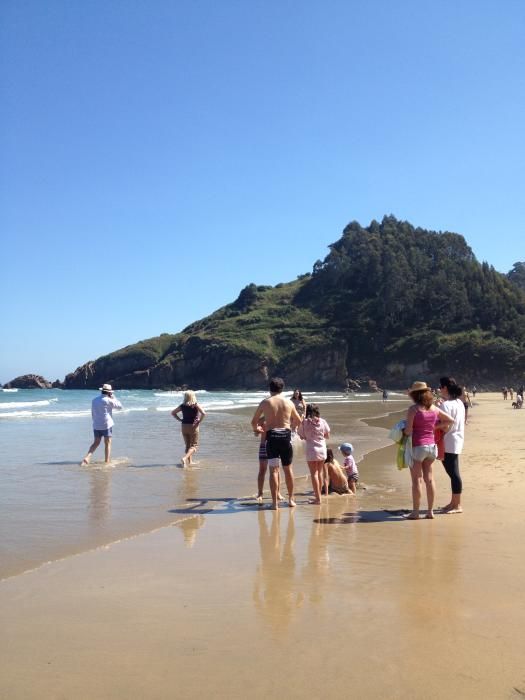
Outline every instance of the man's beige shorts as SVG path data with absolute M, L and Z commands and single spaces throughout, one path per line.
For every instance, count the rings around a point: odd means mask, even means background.
M 199 428 L 192 425 L 186 424 L 182 424 L 181 429 L 185 444 L 186 452 L 191 448 L 195 448 L 198 446 L 199 438 Z

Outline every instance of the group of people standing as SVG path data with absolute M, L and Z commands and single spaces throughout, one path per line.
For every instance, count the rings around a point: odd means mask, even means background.
M 310 473 L 314 495 L 311 503 L 320 504 L 323 493 L 328 494 L 330 488 L 339 493 L 355 493 L 358 471 L 351 453 L 353 449 L 351 443 L 344 443 L 339 448 L 345 459 L 343 467 L 334 459 L 332 450 L 329 454 L 326 442 L 330 435 L 330 426 L 321 416 L 319 407 L 305 402 L 300 391 L 296 388 L 290 400 L 283 396 L 284 384 L 282 378 L 274 377 L 269 384 L 270 396 L 261 402 L 254 413 L 251 423 L 254 434 L 260 437 L 258 486 L 257 501 L 262 503 L 265 474 L 268 466 L 270 473 L 269 478 L 272 503 L 272 508 L 277 509 L 279 500 L 284 500 L 280 492 L 280 465 L 283 467 L 288 494 L 288 503 L 292 508 L 296 505 L 294 497 L 293 450 L 293 438 L 295 434 L 305 442 L 306 459 Z
M 432 468 L 441 448 L 443 465 L 451 481 L 451 501 L 439 511 L 450 514 L 462 512 L 461 502 L 462 484 L 459 467 L 459 456 L 463 450 L 466 412 L 463 400 L 463 390 L 452 377 L 440 377 L 440 399 L 435 403 L 432 391 L 425 382 L 416 381 L 408 391 L 414 404 L 407 410 L 405 434 L 412 438 L 412 457 L 413 463 L 410 470 L 412 485 L 412 511 L 408 514 L 407 519 L 419 519 L 423 482 L 425 483 L 427 499 L 427 513 L 425 517 L 429 519 L 434 518 L 435 487 Z
M 290 401 L 283 395 L 284 381 L 276 376 L 269 383 L 270 396 L 261 401 L 254 414 L 251 423 L 254 434 L 260 437 L 258 487 L 257 500 L 262 503 L 265 474 L 268 466 L 272 507 L 277 510 L 279 501 L 283 499 L 280 489 L 280 465 L 283 467 L 288 494 L 288 504 L 294 508 L 293 440 L 294 434 L 305 442 L 306 459 L 311 476 L 313 491 L 312 503 L 320 505 L 323 492 L 355 493 L 359 475 L 352 453 L 353 445 L 344 442 L 339 448 L 344 460 L 340 466 L 326 442 L 330 436 L 330 428 L 326 420 L 321 417 L 319 407 L 305 402 L 300 391 L 295 390 Z M 452 377 L 440 377 L 440 397 L 437 402 L 426 382 L 416 381 L 408 391 L 414 404 L 408 409 L 404 433 L 412 439 L 412 510 L 407 517 L 411 519 L 419 519 L 423 482 L 426 488 L 427 504 L 426 518 L 434 518 L 435 488 L 432 469 L 434 461 L 439 457 L 451 481 L 451 498 L 449 503 L 440 510 L 445 513 L 461 513 L 462 481 L 459 468 L 459 456 L 463 450 L 466 413 L 463 390 Z M 92 455 L 104 438 L 106 463 L 110 462 L 113 421 L 112 411 L 122 409 L 122 404 L 115 397 L 111 385 L 105 383 L 100 389 L 101 395 L 92 400 L 92 411 L 94 439 L 82 461 L 83 466 L 89 464 Z M 182 467 L 190 466 L 199 443 L 199 427 L 206 414 L 197 401 L 195 392 L 189 390 L 184 393 L 183 402 L 172 411 L 171 415 L 181 423 L 181 430 L 185 445 Z

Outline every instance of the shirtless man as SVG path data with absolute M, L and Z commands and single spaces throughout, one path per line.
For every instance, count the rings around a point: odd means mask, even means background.
M 300 425 L 301 419 L 293 403 L 281 395 L 284 388 L 284 381 L 278 377 L 271 379 L 269 387 L 271 396 L 261 402 L 256 410 L 251 423 L 254 432 L 257 436 L 263 429 L 258 425 L 260 417 L 264 415 L 266 431 L 266 448 L 270 473 L 270 487 L 274 509 L 278 508 L 278 489 L 279 461 L 281 461 L 284 470 L 289 499 L 290 508 L 296 505 L 293 499 L 294 481 L 292 465 L 293 457 L 293 451 L 291 439 L 292 435 L 291 431 Z

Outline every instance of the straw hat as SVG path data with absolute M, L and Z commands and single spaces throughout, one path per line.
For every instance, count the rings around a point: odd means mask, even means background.
M 415 381 L 409 389 L 408 392 L 410 394 L 414 392 L 426 390 L 429 390 L 430 388 L 426 383 L 426 382 L 419 381 Z
M 100 391 L 105 392 L 112 393 L 113 391 L 112 386 L 109 384 L 103 384 L 103 386 L 99 388 Z

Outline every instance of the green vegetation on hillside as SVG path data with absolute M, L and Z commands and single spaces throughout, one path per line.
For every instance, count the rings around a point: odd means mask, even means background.
M 341 238 L 330 246 L 325 260 L 315 262 L 312 274 L 301 275 L 296 281 L 270 286 L 247 285 L 236 300 L 174 335 L 165 334 L 124 348 L 83 366 L 65 379 L 68 386 L 94 386 L 110 378 L 122 386 L 161 386 L 186 383 L 207 387 L 261 387 L 269 373 L 276 371 L 295 382 L 318 387 L 343 386 L 346 377 L 371 376 L 382 382 L 403 382 L 415 375 L 453 372 L 465 381 L 494 382 L 511 380 L 525 373 L 525 263 L 516 263 L 508 276 L 499 273 L 487 263 L 479 263 L 461 234 L 427 231 L 389 216 L 364 228 L 354 221 L 346 227 Z

